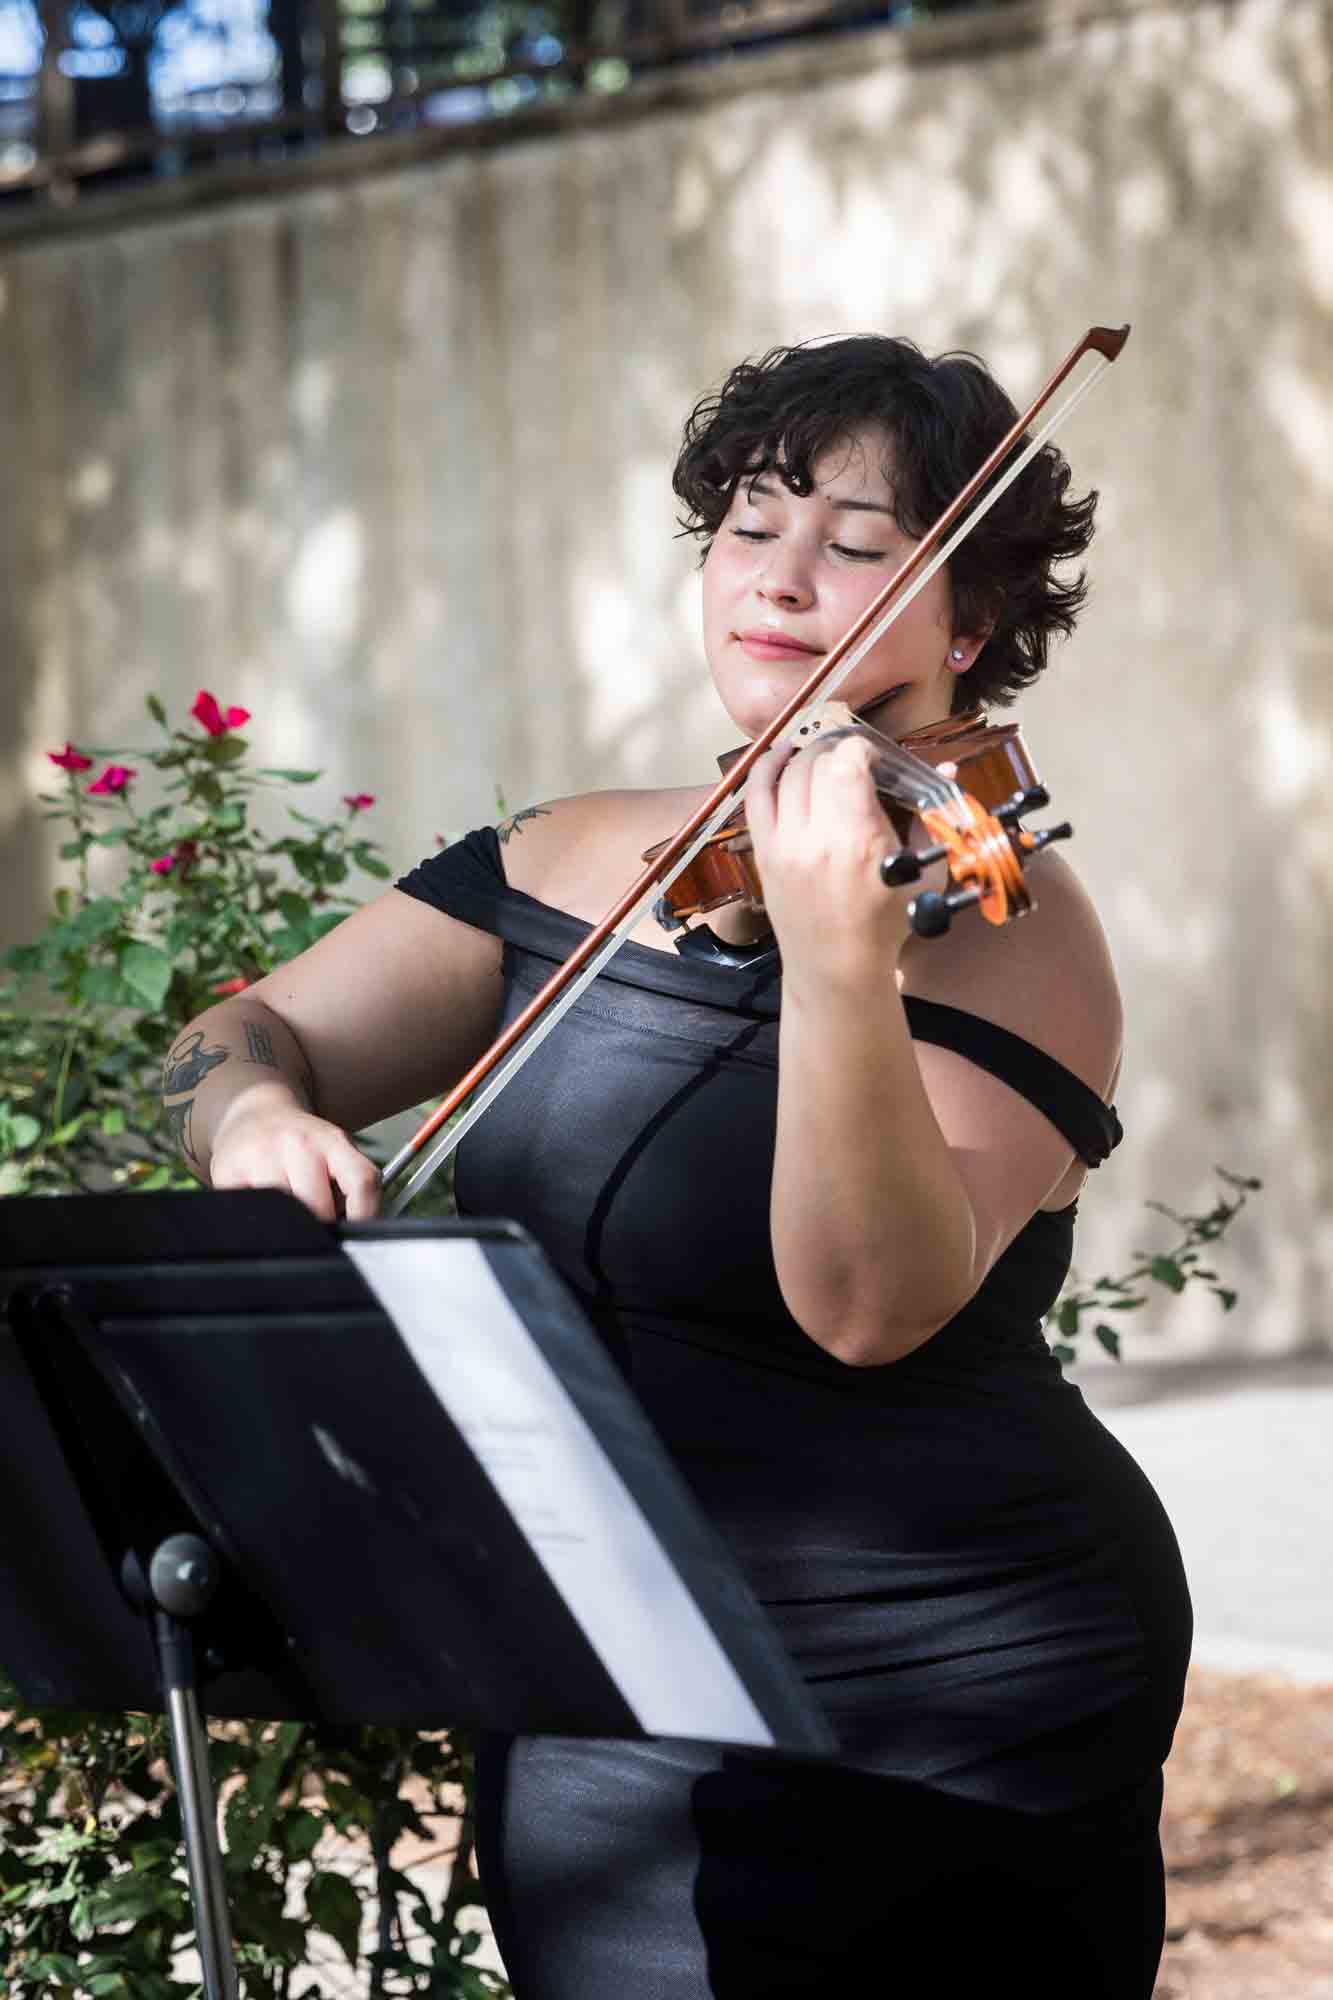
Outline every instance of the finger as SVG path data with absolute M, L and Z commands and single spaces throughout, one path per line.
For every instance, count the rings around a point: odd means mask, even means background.
M 322 1221 L 333 1222 L 336 1218 L 334 1195 L 325 1161 L 318 1153 L 294 1148 L 286 1163 L 289 1189 Z
M 779 781 L 795 755 L 794 747 L 789 744 L 777 744 L 760 757 L 752 768 L 744 792 L 746 816 L 751 832 L 761 839 L 770 831 L 777 817 L 777 792 Z
M 811 807 L 821 812 L 831 810 L 844 820 L 850 815 L 858 819 L 872 820 L 878 832 L 882 830 L 884 816 L 879 804 L 873 776 L 874 753 L 870 744 L 853 737 L 842 739 L 825 752 L 811 759 L 812 765 L 820 766 L 811 775 Z
M 350 1221 L 372 1220 L 380 1211 L 381 1183 L 377 1168 L 348 1141 L 340 1147 L 330 1152 L 330 1164 L 333 1178 L 342 1193 L 346 1218 Z

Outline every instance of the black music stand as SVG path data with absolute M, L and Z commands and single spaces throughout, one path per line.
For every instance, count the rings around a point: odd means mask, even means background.
M 19 1528 L 0 1543 L 0 1659 L 32 1705 L 167 1712 L 206 2000 L 234 2000 L 237 1988 L 200 1697 L 213 1715 L 599 1735 L 675 1735 L 822 1755 L 836 1742 L 724 1545 L 704 1519 L 600 1341 L 536 1245 L 512 1223 L 404 1222 L 326 1227 L 288 1195 L 255 1191 L 210 1195 L 98 1196 L 0 1201 L 0 1397 L 7 1416 L 0 1517 Z

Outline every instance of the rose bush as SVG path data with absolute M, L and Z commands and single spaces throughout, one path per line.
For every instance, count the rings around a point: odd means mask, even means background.
M 68 833 L 59 853 L 71 871 L 41 938 L 8 954 L 0 995 L 0 1194 L 194 1187 L 160 1122 L 159 1068 L 181 1027 L 219 995 L 238 991 L 318 938 L 356 906 L 355 879 L 384 880 L 391 872 L 361 824 L 374 796 L 354 791 L 326 818 L 287 805 L 282 832 L 263 831 L 255 804 L 315 783 L 315 771 L 250 767 L 246 710 L 200 690 L 187 727 L 172 728 L 159 701 L 148 700 L 157 743 L 89 752 L 70 743 L 47 755 L 62 779 L 43 804 Z M 471 1871 L 470 1752 L 461 1738 L 258 1722 L 209 1730 L 214 1781 L 224 1796 L 229 1902 L 246 2000 L 280 2000 L 297 1989 L 315 1999 L 333 1990 L 320 1966 L 331 1957 L 367 1973 L 371 1994 L 496 1995 L 508 1989 L 476 1964 L 478 1890 Z M 175 1793 L 158 1718 L 36 1712 L 0 1676 L 0 1993 L 65 2000 L 184 2000 L 198 1985 L 179 1958 L 191 1935 Z M 397 1863 L 403 1835 L 453 1861 L 448 1892 L 433 1903 Z

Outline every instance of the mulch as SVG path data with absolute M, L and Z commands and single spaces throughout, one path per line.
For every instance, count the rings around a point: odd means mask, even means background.
M 1153 2000 L 1333 2000 L 1333 1686 L 1306 1687 L 1267 1676 L 1231 1674 L 1193 1669 L 1167 1774 L 1163 1835 L 1167 1864 L 1167 1943 Z

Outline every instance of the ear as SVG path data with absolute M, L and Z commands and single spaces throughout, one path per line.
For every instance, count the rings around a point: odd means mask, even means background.
M 950 641 L 946 662 L 949 670 L 957 675 L 965 674 L 971 667 L 989 639 L 994 627 L 989 623 L 979 631 L 971 634 L 954 633 Z

